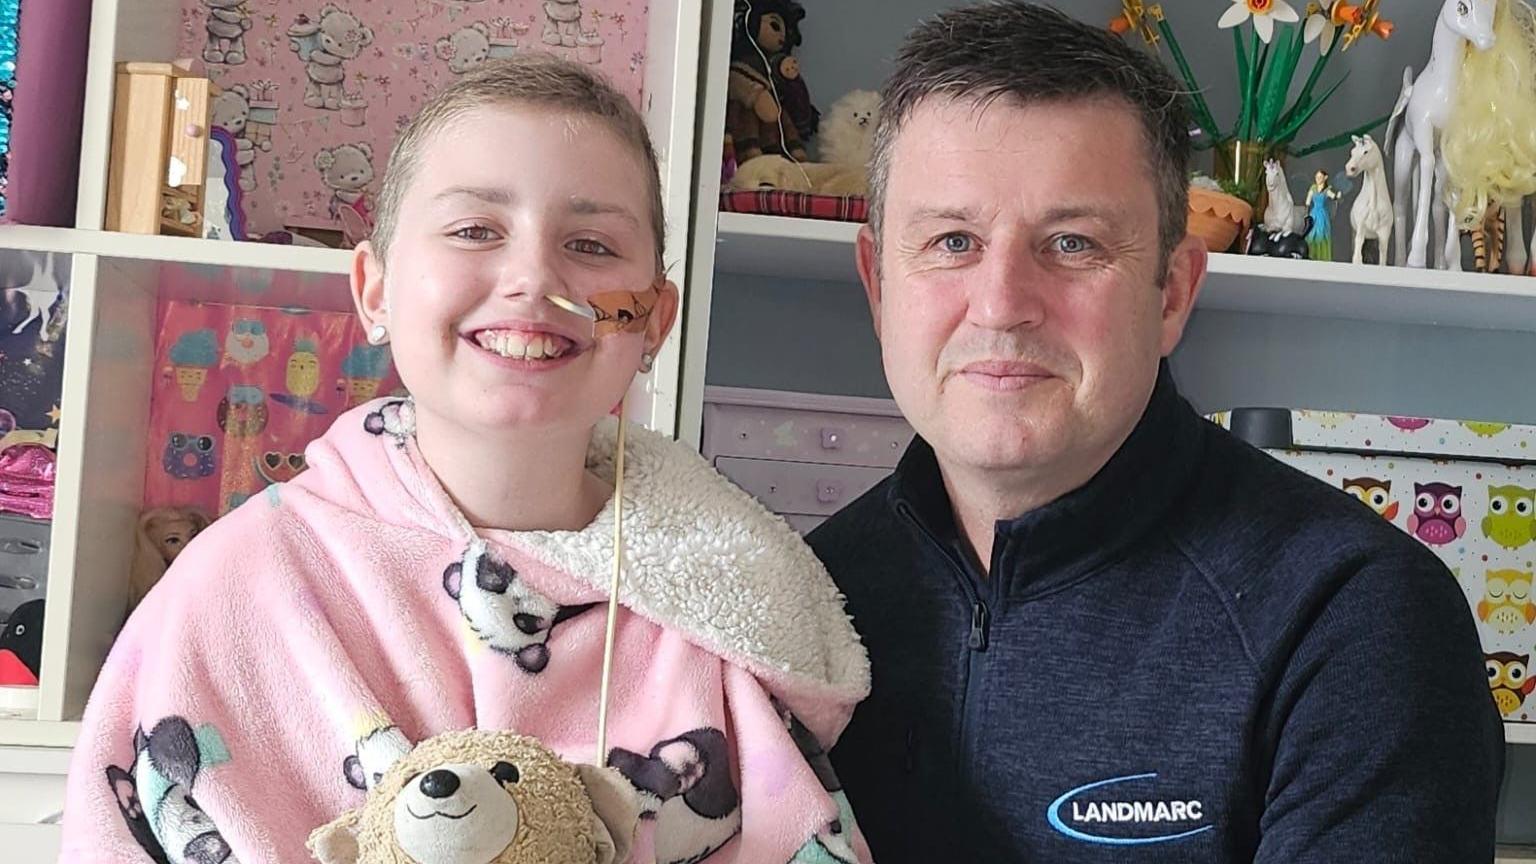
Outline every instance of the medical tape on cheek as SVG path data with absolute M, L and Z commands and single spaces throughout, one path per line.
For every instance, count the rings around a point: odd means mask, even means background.
M 653 283 L 641 292 L 621 291 L 601 292 L 588 298 L 588 304 L 598 313 L 594 326 L 594 337 L 599 338 L 625 333 L 644 333 L 660 295 L 660 285 Z

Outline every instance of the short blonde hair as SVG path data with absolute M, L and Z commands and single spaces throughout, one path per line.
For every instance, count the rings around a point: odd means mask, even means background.
M 635 107 L 602 76 L 586 66 L 537 52 L 487 62 L 463 75 L 428 101 L 398 136 L 392 148 L 381 186 L 377 218 L 371 238 L 381 260 L 385 258 L 397 228 L 401 204 L 412 182 L 427 142 L 448 124 L 471 111 L 492 106 L 523 104 L 597 118 L 638 154 L 646 176 L 658 271 L 662 268 L 664 248 L 664 217 L 658 162 L 645 122 Z

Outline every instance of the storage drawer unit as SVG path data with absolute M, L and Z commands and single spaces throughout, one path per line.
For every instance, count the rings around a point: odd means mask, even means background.
M 890 400 L 717 387 L 706 388 L 702 453 L 724 474 L 804 534 L 886 477 L 899 461 L 914 433 Z
M 45 598 L 50 527 L 48 522 L 12 514 L 0 514 L 0 624 L 4 623 L 15 608 L 27 602 Z

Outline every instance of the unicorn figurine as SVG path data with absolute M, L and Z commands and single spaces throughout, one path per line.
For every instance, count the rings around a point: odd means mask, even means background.
M 1474 235 L 1474 253 L 1483 252 L 1481 266 L 1497 270 L 1501 261 L 1508 272 L 1524 273 L 1527 265 L 1527 236 L 1522 214 L 1524 199 L 1536 193 L 1536 10 L 1525 0 L 1496 0 L 1492 25 L 1493 43 L 1486 51 L 1464 50 L 1457 71 L 1457 91 L 1447 125 L 1441 130 L 1438 145 L 1450 193 L 1448 200 L 1460 231 Z M 1487 228 L 1507 228 L 1502 256 L 1496 242 L 1489 247 Z
M 1437 139 L 1448 123 L 1458 96 L 1461 63 L 1466 43 L 1483 53 L 1494 47 L 1495 0 L 1444 0 L 1435 24 L 1430 61 L 1416 79 L 1410 66 L 1404 70 L 1402 87 L 1388 124 L 1386 141 L 1393 142 L 1401 118 L 1401 135 L 1394 140 L 1394 189 L 1396 232 L 1398 236 L 1395 258 L 1398 266 L 1426 267 L 1432 206 L 1436 235 L 1444 237 L 1444 245 L 1434 255 L 1437 266 L 1460 266 L 1460 233 L 1449 221 L 1446 203 L 1448 188 L 1445 164 L 1437 158 Z M 1414 216 L 1409 233 L 1409 206 Z
M 1351 178 L 1362 176 L 1359 192 L 1350 211 L 1350 219 L 1354 237 L 1352 262 L 1362 264 L 1364 243 L 1369 239 L 1377 242 L 1377 263 L 1386 264 L 1388 246 L 1394 226 L 1395 216 L 1389 192 L 1383 154 L 1372 136 L 1352 136 L 1353 144 L 1345 169 L 1346 176 Z
M 54 255 L 44 254 L 32 259 L 32 276 L 26 284 L 4 289 L 20 293 L 27 315 L 11 332 L 18 335 L 36 320 L 41 320 L 39 341 L 45 342 L 50 340 L 48 330 L 52 309 L 62 293 L 62 286 L 54 272 Z
M 1311 232 L 1313 225 L 1311 217 L 1302 215 L 1304 208 L 1298 208 L 1292 198 L 1282 166 L 1275 160 L 1266 160 L 1264 164 L 1267 201 L 1262 221 L 1252 229 L 1247 249 L 1249 255 L 1304 259 L 1309 256 L 1309 247 L 1304 235 Z
M 1289 234 L 1300 233 L 1302 218 L 1291 195 L 1283 168 L 1277 160 L 1266 160 L 1264 164 L 1265 184 L 1268 200 L 1262 223 L 1264 229 L 1272 234 Z

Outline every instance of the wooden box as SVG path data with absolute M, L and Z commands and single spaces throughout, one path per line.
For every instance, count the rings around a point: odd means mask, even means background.
M 116 73 L 105 227 L 109 230 L 143 234 L 165 234 L 195 237 L 202 235 L 211 100 L 219 91 L 208 79 L 192 75 L 188 69 L 169 63 L 133 62 L 118 64 Z

